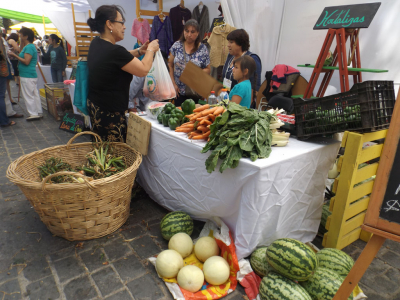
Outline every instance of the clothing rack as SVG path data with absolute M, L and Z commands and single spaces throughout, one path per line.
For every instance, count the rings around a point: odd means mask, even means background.
M 143 21 L 143 16 L 149 16 L 153 17 L 158 15 L 163 22 L 165 16 L 169 16 L 169 12 L 163 12 L 163 0 L 159 0 L 158 2 L 159 6 L 159 10 L 158 11 L 142 10 L 140 7 L 140 0 L 136 0 L 136 15 L 139 22 Z M 153 18 L 146 18 L 149 24 L 151 25 L 153 21 Z M 160 16 L 161 14 L 161 18 Z

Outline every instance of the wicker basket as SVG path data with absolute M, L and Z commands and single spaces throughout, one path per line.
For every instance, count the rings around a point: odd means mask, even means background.
M 86 134 L 94 135 L 99 142 L 101 140 L 99 136 L 91 132 L 83 132 L 75 135 L 66 145 L 52 147 L 25 155 L 11 163 L 7 171 L 7 177 L 20 188 L 31 204 L 39 215 L 41 220 L 54 235 L 60 236 L 70 241 L 95 239 L 109 234 L 121 227 L 126 221 L 129 215 L 132 188 L 137 171 L 142 160 L 141 154 L 124 143 L 112 143 L 116 155 L 125 157 L 127 169 L 121 172 L 106 178 L 89 181 L 89 178 L 78 173 L 68 172 L 61 172 L 48 176 L 41 182 L 37 166 L 42 165 L 46 159 L 53 157 L 59 157 L 73 166 L 82 164 L 87 161 L 85 155 L 93 150 L 93 144 L 89 142 L 75 144 L 71 143 L 79 136 Z M 85 179 L 85 183 L 53 184 L 46 182 L 52 177 L 64 174 L 72 174 Z

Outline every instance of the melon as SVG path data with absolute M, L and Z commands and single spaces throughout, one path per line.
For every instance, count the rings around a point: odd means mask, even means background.
M 203 266 L 203 269 L 205 280 L 209 283 L 213 285 L 220 285 L 225 283 L 229 278 L 230 272 L 230 268 L 228 262 L 223 258 L 219 256 L 212 256 L 206 260 Z
M 317 252 L 318 266 L 322 268 L 326 268 L 335 272 L 342 277 L 346 277 L 350 271 L 354 264 L 354 261 L 349 255 L 342 251 L 334 248 L 325 248 Z
M 262 277 L 266 276 L 271 268 L 268 263 L 266 257 L 266 255 L 267 247 L 263 247 L 256 249 L 252 254 L 250 258 L 250 263 L 252 268 L 256 274 Z
M 157 256 L 156 263 L 156 269 L 158 273 L 161 277 L 168 278 L 173 278 L 177 276 L 180 269 L 183 268 L 184 264 L 182 256 L 176 251 L 174 250 L 164 250 Z
M 275 240 L 268 248 L 267 251 L 267 260 L 274 270 L 287 278 L 298 281 L 305 281 L 312 277 L 318 265 L 318 261 L 315 253 L 311 248 L 298 240 L 287 238 Z
M 181 232 L 188 233 L 186 234 L 191 235 L 193 231 L 193 221 L 190 216 L 186 213 L 181 211 L 172 212 L 165 215 L 160 224 L 161 232 L 164 239 L 169 240 L 175 234 Z
M 191 254 L 193 250 L 193 242 L 191 238 L 188 234 L 182 232 L 174 235 L 173 235 L 168 244 L 168 248 L 176 251 L 181 254 L 182 258 L 185 258 Z
M 331 51 L 329 51 L 327 56 L 324 62 L 324 66 L 328 66 L 332 64 L 333 60 L 333 56 Z
M 196 243 L 194 247 L 194 251 L 196 256 L 201 262 L 205 262 L 210 257 L 219 255 L 220 250 L 214 238 L 208 237 L 210 236 L 204 236 L 206 237 L 201 237 Z
M 275 272 L 269 272 L 262 280 L 259 287 L 259 294 L 262 300 L 311 300 L 310 296 L 303 287 L 291 280 Z
M 319 268 L 319 266 L 316 270 L 314 275 L 308 281 L 300 282 L 303 287 L 308 293 L 311 296 L 312 300 L 332 300 L 338 290 L 343 282 L 343 278 L 333 271 L 325 268 Z M 353 299 L 352 293 L 348 299 L 349 300 Z
M 203 285 L 204 281 L 204 275 L 202 270 L 196 266 L 192 265 L 187 265 L 180 270 L 177 277 L 177 281 L 180 287 L 186 290 L 194 293 L 200 290 Z
M 329 209 L 329 204 L 324 204 L 322 209 L 322 213 L 320 225 L 318 231 L 319 233 L 324 234 L 329 230 L 326 230 L 326 223 L 328 218 L 332 213 Z

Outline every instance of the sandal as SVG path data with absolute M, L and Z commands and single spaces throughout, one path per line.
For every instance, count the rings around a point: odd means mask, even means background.
M 21 118 L 25 116 L 23 114 L 19 114 L 17 113 L 11 116 L 8 117 L 10 118 Z
M 16 122 L 12 121 L 8 124 L 6 125 L 1 125 L 1 127 L 7 127 L 11 126 L 16 125 Z

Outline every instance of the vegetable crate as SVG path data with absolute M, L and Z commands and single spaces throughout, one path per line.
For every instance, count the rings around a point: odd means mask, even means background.
M 315 136 L 332 134 L 345 131 L 356 131 L 362 133 L 376 131 L 389 128 L 395 102 L 395 98 L 393 81 L 367 81 L 355 84 L 350 91 L 321 98 L 307 100 L 299 99 L 294 99 L 294 109 L 296 118 L 297 136 L 298 139 L 306 139 Z
M 343 137 L 341 146 L 344 150 L 344 154 L 338 159 L 338 170 L 340 174 L 335 180 L 333 187 L 333 191 L 336 195 L 331 199 L 329 209 L 332 213 L 327 219 L 325 228 L 329 231 L 324 236 L 322 246 L 329 248 L 333 248 L 342 249 L 360 238 L 365 241 L 369 240 L 371 234 L 362 230 L 361 226 L 364 222 L 366 212 L 375 180 L 374 180 L 378 166 L 383 146 L 382 139 L 385 139 L 388 130 L 382 130 L 374 132 L 361 134 L 346 131 Z
M 50 114 L 59 122 L 66 112 L 72 112 L 73 108 L 70 95 L 68 86 L 61 83 L 53 83 L 49 84 L 45 84 L 45 90 L 47 105 L 47 109 Z
M 84 132 L 76 134 L 66 145 L 56 146 L 33 152 L 22 156 L 10 164 L 7 170 L 7 178 L 18 186 L 24 194 L 43 222 L 52 234 L 59 236 L 71 241 L 95 239 L 109 234 L 115 231 L 123 225 L 129 217 L 132 189 L 137 171 L 142 161 L 142 155 L 125 143 L 112 143 L 116 155 L 125 157 L 127 168 L 121 172 L 105 178 L 89 181 L 87 177 L 79 173 L 67 172 L 59 172 L 48 176 L 40 180 L 38 167 L 51 157 L 57 157 L 72 165 L 81 165 L 87 161 L 86 155 L 93 150 L 93 142 L 86 142 L 73 144 L 74 140 L 81 135 L 88 134 L 94 135 L 98 141 L 102 141 L 99 136 L 91 132 Z M 85 183 L 52 184 L 48 182 L 51 178 L 60 175 L 70 175 L 83 178 Z

